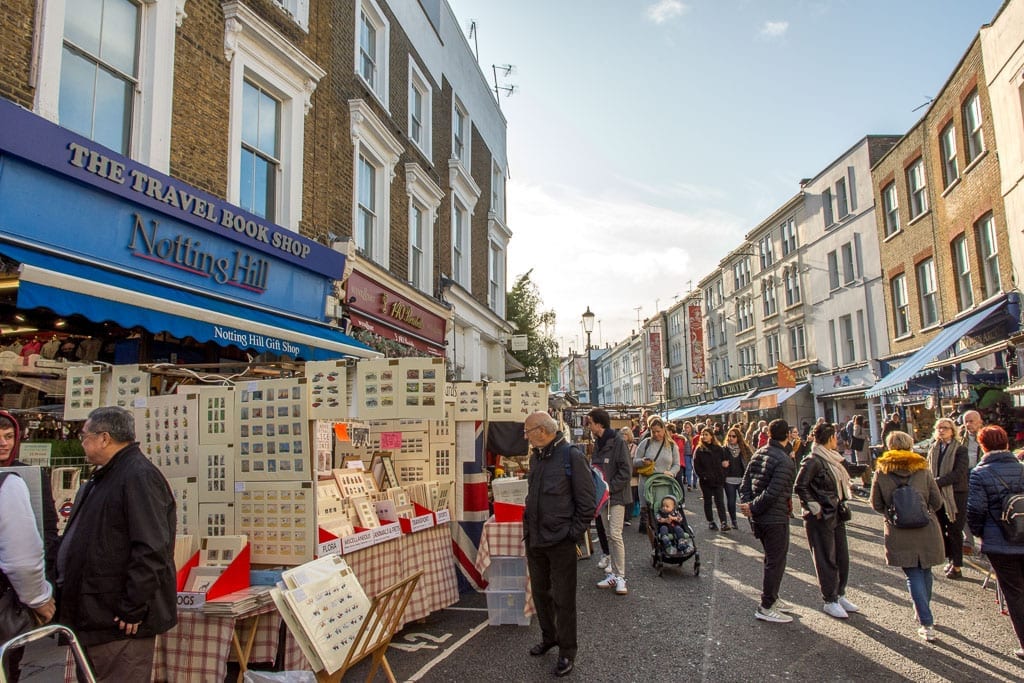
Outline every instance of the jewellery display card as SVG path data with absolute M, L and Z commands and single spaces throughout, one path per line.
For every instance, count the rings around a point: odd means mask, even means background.
M 399 359 L 384 359 L 380 360 L 365 360 L 357 363 L 356 390 L 358 396 L 357 415 L 363 420 L 395 418 L 399 415 L 398 406 L 402 374 Z
M 456 384 L 455 419 L 460 421 L 483 420 L 485 415 L 484 385 L 480 383 L 471 383 L 464 382 Z
M 205 445 L 234 443 L 236 430 L 235 387 L 189 387 L 190 391 L 199 394 L 199 443 Z
M 197 449 L 199 462 L 199 499 L 201 503 L 223 502 L 228 503 L 233 502 L 234 498 L 235 466 L 235 448 L 231 443 L 222 445 L 199 445 Z
M 314 517 L 316 506 L 313 482 L 254 482 L 236 481 L 235 522 L 235 533 L 248 535 L 250 543 L 252 563 L 293 565 L 300 564 L 312 558 L 316 538 Z
M 176 535 L 188 535 L 201 536 L 201 530 L 198 525 L 198 485 L 196 477 L 168 477 L 167 481 L 175 500 L 176 506 Z
M 398 414 L 406 418 L 443 419 L 444 415 L 444 402 L 446 377 L 444 360 L 440 358 L 419 358 L 412 357 L 400 359 L 399 365 L 401 376 L 399 384 L 400 393 Z
M 113 405 L 126 408 L 133 406 L 136 398 L 149 396 L 150 380 L 150 374 L 139 369 L 139 365 L 114 365 L 111 371 L 111 376 L 107 386 L 107 398 L 106 405 Z
M 343 361 L 310 361 L 305 364 L 305 376 L 307 380 L 309 407 L 308 414 L 310 419 L 341 420 L 348 416 L 347 362 Z
M 307 435 L 309 427 L 305 379 L 290 378 L 284 379 L 253 381 L 237 387 L 235 392 L 238 422 L 235 479 L 249 481 L 311 481 L 313 477 Z
M 229 536 L 235 533 L 234 503 L 199 503 L 196 527 L 203 536 L 210 537 Z
M 95 365 L 77 365 L 67 367 L 64 412 L 64 420 L 86 420 L 91 411 L 101 405 L 103 400 L 102 385 L 102 366 Z
M 198 437 L 197 396 L 193 393 L 150 397 L 142 397 L 135 400 L 133 411 L 135 416 L 136 434 L 142 452 L 168 477 L 198 477 L 199 461 L 197 454 Z

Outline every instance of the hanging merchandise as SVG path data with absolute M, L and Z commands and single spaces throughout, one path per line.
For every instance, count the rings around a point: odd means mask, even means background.
M 168 478 L 188 477 L 195 478 L 199 474 L 198 440 L 198 393 L 181 394 L 151 397 L 146 396 L 136 399 L 133 410 L 135 417 L 136 436 L 141 450 Z
M 482 420 L 485 416 L 484 385 L 480 383 L 469 383 L 464 382 L 456 384 L 456 401 L 455 406 L 457 420 Z
M 180 386 L 177 393 L 193 393 L 198 394 L 199 418 L 199 443 L 203 445 L 231 444 L 236 441 L 236 427 L 235 388 L 226 386 Z
M 292 565 L 303 563 L 313 558 L 315 537 L 312 532 L 316 507 L 312 481 L 294 482 L 249 482 L 237 481 L 236 488 L 238 493 L 235 505 L 235 533 L 248 535 L 251 543 L 251 562 L 256 563 Z
M 310 419 L 339 420 L 348 417 L 347 361 L 317 361 L 305 363 L 305 376 L 307 380 L 309 406 L 308 413 Z
M 370 420 L 399 418 L 444 419 L 445 372 L 443 359 L 431 358 L 403 358 L 363 361 L 358 363 L 355 393 L 358 397 L 356 412 L 360 418 Z
M 170 487 L 176 503 L 176 535 L 201 535 L 198 523 L 198 482 L 196 477 L 168 477 L 167 482 Z
M 311 481 L 313 477 L 307 442 L 308 419 L 306 390 L 308 382 L 304 377 L 270 380 L 252 381 L 236 388 L 236 410 L 238 417 L 238 434 L 235 476 L 236 481 L 299 480 Z
M 116 365 L 111 368 L 111 376 L 106 388 L 106 400 L 105 405 L 115 405 L 119 407 L 129 408 L 133 406 L 136 399 L 149 396 L 150 373 L 140 370 L 139 365 Z
M 86 420 L 90 412 L 102 404 L 102 366 L 94 365 L 68 366 L 66 380 L 64 420 Z

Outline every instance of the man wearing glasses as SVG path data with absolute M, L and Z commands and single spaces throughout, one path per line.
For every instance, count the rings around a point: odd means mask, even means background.
M 576 545 L 590 526 L 596 507 L 594 482 L 587 462 L 580 450 L 568 443 L 554 419 L 545 412 L 535 412 L 528 416 L 524 424 L 524 435 L 532 448 L 528 478 L 528 490 L 523 521 L 524 538 L 533 597 L 543 639 L 528 651 L 533 656 L 540 656 L 557 646 L 559 655 L 553 674 L 564 677 L 573 670 L 577 647 L 577 619 L 576 612 L 577 564 Z
M 173 555 L 176 522 L 175 503 L 170 488 L 160 471 L 146 459 L 135 441 L 134 418 L 130 411 L 113 406 L 93 410 L 80 434 L 87 461 L 97 468 L 78 494 L 60 546 L 57 559 L 57 582 L 59 590 L 60 621 L 74 630 L 86 651 L 97 681 L 138 681 L 151 679 L 155 637 L 176 626 L 176 587 Z

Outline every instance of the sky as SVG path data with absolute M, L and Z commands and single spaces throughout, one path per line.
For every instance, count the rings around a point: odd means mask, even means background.
M 466 33 L 475 21 L 481 70 L 493 82 L 492 65 L 513 64 L 514 72 L 497 84 L 516 87 L 510 96 L 501 91 L 500 105 L 508 123 L 507 223 L 513 234 L 508 253 L 508 285 L 530 269 L 546 309 L 554 309 L 558 323 L 552 332 L 563 353 L 585 347 L 580 315 L 589 307 L 598 319 L 590 341 L 599 347 L 623 341 L 645 319 L 666 308 L 697 285 L 748 232 L 798 191 L 800 178 L 813 177 L 866 134 L 903 134 L 922 116 L 982 26 L 994 17 L 1003 0 L 448 0 Z

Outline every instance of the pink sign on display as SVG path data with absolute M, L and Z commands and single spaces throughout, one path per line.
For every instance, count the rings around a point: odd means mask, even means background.
M 380 444 L 381 450 L 399 450 L 402 445 L 402 432 L 382 432 L 380 439 Z

